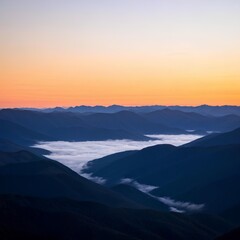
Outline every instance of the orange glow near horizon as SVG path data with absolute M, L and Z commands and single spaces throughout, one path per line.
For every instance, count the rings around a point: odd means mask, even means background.
M 240 105 L 240 19 L 237 9 L 240 8 L 235 1 L 226 1 L 220 6 L 202 2 L 202 9 L 196 5 L 189 5 L 190 1 L 184 0 L 190 10 L 183 13 L 184 7 L 176 3 L 172 5 L 166 2 L 160 6 L 160 3 L 150 2 L 147 11 L 144 1 L 130 3 L 126 1 L 118 5 L 108 1 L 108 5 L 95 8 L 91 4 L 71 6 L 52 0 L 44 6 L 39 0 L 34 3 L 23 0 L 28 4 L 25 8 L 18 5 L 18 1 L 10 0 L 4 2 L 0 15 L 0 27 L 3 31 L 3 36 L 0 40 L 0 108 L 15 107 L 43 107 L 89 105 L 110 105 L 115 104 L 132 106 L 147 105 L 199 105 L 203 104 L 216 105 Z M 131 7 L 136 8 L 136 12 L 131 12 Z M 86 10 L 79 15 L 81 8 Z M 113 13 L 107 13 L 110 7 Z M 90 1 L 99 4 L 95 0 Z M 216 12 L 212 11 L 217 7 Z

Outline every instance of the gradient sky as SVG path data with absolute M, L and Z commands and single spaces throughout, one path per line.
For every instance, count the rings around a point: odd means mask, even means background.
M 0 107 L 40 107 L 82 105 L 109 105 L 113 104 L 134 105 L 164 104 L 169 105 L 188 105 L 209 104 L 214 105 L 231 104 L 240 105 L 240 0 L 234 0 L 110 0 L 0 0 Z

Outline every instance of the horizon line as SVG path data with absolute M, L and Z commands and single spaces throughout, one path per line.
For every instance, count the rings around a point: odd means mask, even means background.
M 88 107 L 92 108 L 97 107 L 102 107 L 107 108 L 115 106 L 118 107 L 127 107 L 131 108 L 144 107 L 201 107 L 205 106 L 212 107 L 240 107 L 240 105 L 232 105 L 228 104 L 218 105 L 202 104 L 198 105 L 177 105 L 179 104 L 173 105 L 163 105 L 159 104 L 145 105 L 122 105 L 118 104 L 104 105 L 87 105 L 81 104 L 83 105 L 77 105 L 61 106 L 55 105 L 57 106 L 41 107 L 33 107 L 29 106 L 15 107 L 1 107 L 0 109 L 30 109 L 48 109 L 61 108 L 66 109 L 78 107 Z

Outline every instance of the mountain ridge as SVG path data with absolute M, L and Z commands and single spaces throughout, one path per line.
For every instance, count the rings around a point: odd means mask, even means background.
M 137 112 L 149 112 L 162 109 L 167 108 L 175 110 L 180 110 L 186 112 L 194 112 L 199 113 L 205 115 L 222 116 L 231 114 L 235 114 L 239 116 L 240 116 L 240 106 L 234 105 L 210 105 L 204 104 L 196 106 L 173 105 L 154 105 L 132 106 L 128 106 L 113 104 L 114 105 L 105 106 L 101 105 L 93 106 L 84 105 L 68 107 L 64 107 L 42 108 L 21 108 L 23 109 L 27 109 L 31 110 L 51 112 L 52 111 L 61 111 L 84 112 L 82 113 L 91 112 L 103 112 L 110 113 L 117 112 L 123 110 L 129 110 Z

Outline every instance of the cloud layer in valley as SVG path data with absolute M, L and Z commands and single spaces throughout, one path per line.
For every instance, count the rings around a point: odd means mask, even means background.
M 132 179 L 128 178 L 123 178 L 125 179 L 121 179 L 120 183 L 125 184 L 131 185 L 132 186 L 145 193 L 148 193 L 152 191 L 153 190 L 158 188 L 159 187 L 145 184 L 141 184 L 138 182 Z
M 92 176 L 92 174 L 90 173 L 81 173 L 81 177 L 82 176 L 86 178 L 99 184 L 105 184 L 106 180 L 107 179 L 101 178 L 103 177 Z
M 48 150 L 52 153 L 46 156 L 55 160 L 56 160 L 69 167 L 73 170 L 81 174 L 81 170 L 85 167 L 88 162 L 94 159 L 100 158 L 113 153 L 130 150 L 138 150 L 147 147 L 159 144 L 171 144 L 177 146 L 190 142 L 202 136 L 197 135 L 192 135 L 147 135 L 151 137 L 156 138 L 156 140 L 146 141 L 118 140 L 96 141 L 74 142 L 59 141 L 49 142 L 40 142 L 33 146 Z M 183 202 L 177 201 L 168 197 L 160 197 L 152 195 L 150 192 L 159 187 L 140 183 L 133 179 L 125 178 L 120 181 L 121 183 L 130 185 L 156 199 L 168 206 L 170 211 L 179 212 L 179 213 L 193 211 L 200 211 L 204 208 L 204 204 L 196 204 L 188 202 Z M 85 177 L 100 184 L 104 184 L 106 180 L 100 177 L 96 177 L 89 174 L 82 174 Z
M 119 140 L 96 141 L 74 142 L 57 141 L 49 142 L 40 142 L 33 146 L 48 150 L 52 153 L 45 156 L 57 161 L 69 167 L 76 172 L 80 173 L 84 165 L 91 160 L 99 158 L 115 153 L 130 150 L 136 150 L 155 145 L 160 144 L 171 144 L 177 146 L 190 142 L 200 137 L 199 135 L 183 134 L 179 135 L 147 135 L 156 138 L 156 140 L 146 141 Z
M 60 141 L 46 142 L 40 142 L 33 146 L 48 150 L 52 153 L 45 156 L 55 160 L 56 160 L 69 167 L 76 172 L 80 173 L 83 167 L 88 161 L 106 156 L 115 153 L 123 151 L 132 150 L 138 150 L 147 147 L 159 144 L 171 144 L 177 146 L 181 145 L 194 140 L 202 136 L 189 134 L 187 135 L 147 135 L 156 138 L 156 140 L 146 141 L 119 140 L 95 141 L 73 142 Z
M 175 212 L 181 213 L 188 212 L 198 212 L 202 210 L 205 206 L 204 204 L 197 204 L 189 202 L 187 202 L 177 201 L 168 197 L 159 197 L 151 194 L 150 192 L 153 190 L 158 188 L 158 186 L 153 186 L 145 184 L 140 183 L 137 181 L 133 179 L 127 178 L 123 178 L 125 179 L 121 179 L 120 183 L 127 184 L 134 187 L 139 190 L 158 200 L 159 201 L 168 206 L 170 211 Z
M 170 210 L 176 212 L 197 212 L 202 210 L 205 206 L 204 204 L 197 204 L 189 202 L 185 202 L 177 201 L 168 197 L 158 197 L 154 196 L 152 197 L 156 198 L 163 203 L 170 207 Z

